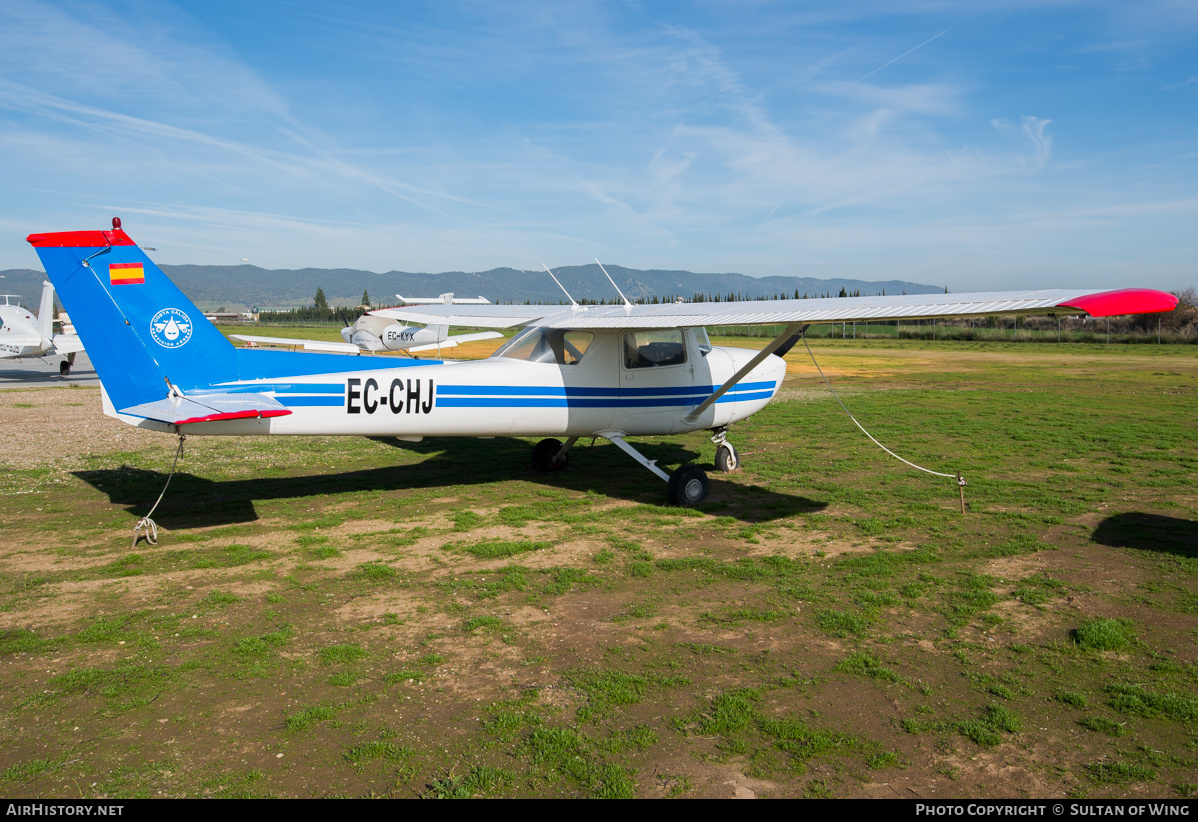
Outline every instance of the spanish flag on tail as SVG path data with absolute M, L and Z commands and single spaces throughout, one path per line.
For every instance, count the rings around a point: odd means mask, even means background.
M 130 284 L 144 284 L 144 272 L 142 263 L 114 263 L 109 266 L 110 283 L 113 285 Z

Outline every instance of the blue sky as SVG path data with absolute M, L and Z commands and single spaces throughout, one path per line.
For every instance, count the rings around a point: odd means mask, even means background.
M 1198 3 L 968 2 L 517 3 L 168 3 L 4 1 L 0 13 L 0 268 L 37 266 L 23 236 L 34 231 L 102 228 L 114 213 L 159 262 L 443 271 L 609 262 L 631 267 L 911 280 L 969 290 L 1065 286 L 1182 288 L 1198 280 Z

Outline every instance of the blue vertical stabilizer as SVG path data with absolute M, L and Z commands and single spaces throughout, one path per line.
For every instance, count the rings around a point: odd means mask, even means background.
M 85 343 L 93 365 L 116 409 L 163 399 L 169 392 L 166 380 L 183 391 L 238 379 L 235 348 L 119 227 L 119 222 L 114 220 L 114 230 L 33 234 L 27 238 L 36 250 L 65 310 Z

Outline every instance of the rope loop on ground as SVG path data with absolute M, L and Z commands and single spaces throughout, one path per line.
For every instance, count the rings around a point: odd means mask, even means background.
M 148 544 L 157 545 L 158 533 L 157 526 L 151 517 L 163 498 L 177 467 L 177 464 L 183 453 L 186 436 L 179 432 L 179 442 L 170 473 L 162 491 L 147 515 L 140 519 L 134 529 L 132 548 L 136 548 L 138 541 L 144 536 Z
M 964 486 L 965 482 L 960 473 L 942 473 L 925 468 L 909 461 L 896 454 L 884 446 L 863 427 L 848 410 L 828 381 L 818 364 L 808 344 L 804 333 L 802 337 L 806 349 L 825 384 L 844 412 L 867 437 L 887 453 L 909 466 L 921 471 L 938 476 L 956 479 L 959 486 Z

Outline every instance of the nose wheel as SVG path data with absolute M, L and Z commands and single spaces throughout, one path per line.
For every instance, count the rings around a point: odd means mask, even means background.
M 718 471 L 728 473 L 735 471 L 740 467 L 739 457 L 735 448 L 729 443 L 726 442 L 718 445 L 715 460 L 715 466 Z
M 565 445 L 557 439 L 545 439 L 539 442 L 533 448 L 531 460 L 534 469 L 539 472 L 553 472 L 565 470 L 569 465 L 568 449 L 573 445 L 577 438 L 571 438 Z
M 711 440 L 717 447 L 715 462 L 715 466 L 718 471 L 725 473 L 732 472 L 740 468 L 739 456 L 733 445 L 726 440 L 727 428 L 722 427 L 714 430 Z

